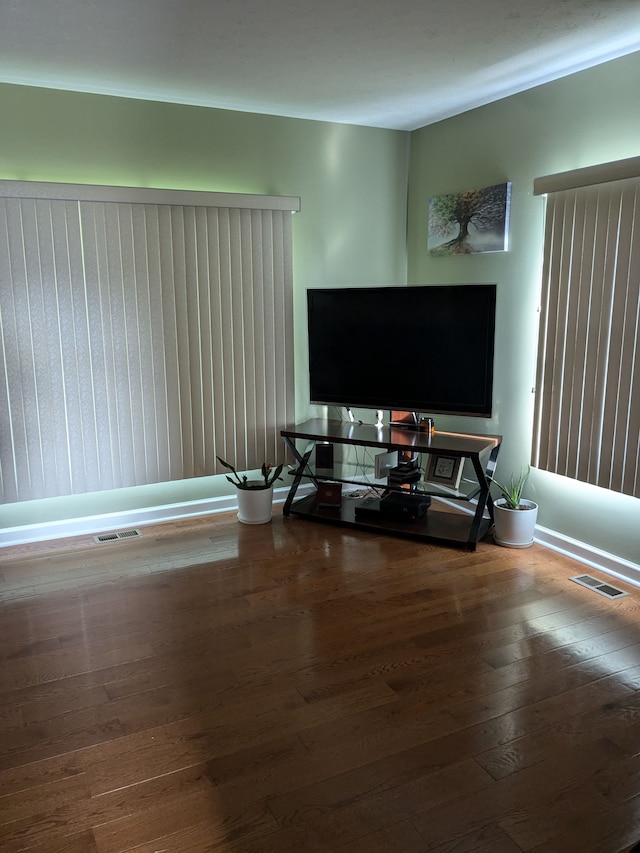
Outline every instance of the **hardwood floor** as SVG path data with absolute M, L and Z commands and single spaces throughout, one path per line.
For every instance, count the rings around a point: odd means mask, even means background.
M 569 580 L 572 575 L 593 571 L 540 547 L 511 551 L 484 541 L 474 553 L 275 516 L 271 525 L 244 526 L 232 514 L 143 528 L 140 539 L 97 545 L 91 537 L 0 551 L 1 628 L 0 789 L 0 850 L 51 853 L 177 852 L 272 853 L 319 851 L 358 853 L 486 852 L 620 853 L 640 838 L 640 590 L 613 582 L 632 594 L 612 601 Z

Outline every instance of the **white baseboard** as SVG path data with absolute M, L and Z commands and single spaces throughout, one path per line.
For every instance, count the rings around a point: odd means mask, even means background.
M 93 535 L 151 524 L 228 511 L 237 510 L 237 500 L 233 495 L 209 499 L 133 510 L 81 518 L 47 522 L 0 530 L 0 548 L 82 535 Z M 619 579 L 640 587 L 640 565 L 633 563 L 538 525 L 534 536 L 537 543 L 563 554 L 587 566 L 602 571 Z M 287 499 L 288 487 L 274 489 L 274 503 L 282 503 Z M 299 497 L 313 492 L 313 487 L 308 484 L 298 488 Z M 472 508 L 464 510 L 473 513 Z
M 619 579 L 640 587 L 640 565 L 616 556 L 537 524 L 535 529 L 534 542 L 571 558 L 585 565 L 602 571 Z M 475 502 L 471 502 L 467 505 L 463 505 L 459 502 L 448 501 L 442 498 L 437 498 L 444 503 L 448 503 L 457 509 L 472 515 Z
M 93 535 L 156 523 L 237 510 L 237 498 L 232 495 L 200 500 L 91 516 L 84 518 L 68 519 L 39 523 L 0 530 L 0 548 L 83 535 Z M 287 487 L 274 489 L 274 503 L 284 503 L 289 491 Z M 301 497 L 310 487 L 301 485 L 297 492 Z
M 563 554 L 585 565 L 606 573 L 633 585 L 640 587 L 640 565 L 616 556 L 541 526 L 536 526 L 534 539 L 537 543 Z

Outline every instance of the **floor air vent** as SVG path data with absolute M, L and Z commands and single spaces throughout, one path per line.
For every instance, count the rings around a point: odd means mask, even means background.
M 142 535 L 140 531 L 136 529 L 123 531 L 95 535 L 94 540 L 98 543 L 110 542 L 125 539 L 129 539 L 141 536 Z
M 597 579 L 589 575 L 581 575 L 570 578 L 573 581 L 611 599 L 619 598 L 630 594 L 605 582 Z

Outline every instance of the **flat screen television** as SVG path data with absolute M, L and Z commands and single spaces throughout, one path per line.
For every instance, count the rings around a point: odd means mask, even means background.
M 310 401 L 317 404 L 431 414 L 461 415 L 488 418 L 492 413 L 492 399 L 496 290 L 496 284 L 356 287 L 309 289 L 307 293 Z

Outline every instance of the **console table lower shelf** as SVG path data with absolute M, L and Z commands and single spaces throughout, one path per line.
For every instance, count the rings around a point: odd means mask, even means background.
M 340 507 L 330 508 L 319 506 L 317 495 L 313 494 L 292 502 L 287 513 L 296 516 L 323 523 L 430 541 L 466 547 L 470 551 L 475 551 L 477 541 L 483 538 L 494 524 L 489 517 L 480 518 L 478 530 L 472 529 L 477 522 L 474 516 L 460 511 L 449 510 L 445 507 L 440 508 L 434 500 L 425 515 L 414 520 L 401 520 L 385 517 L 357 516 L 356 510 L 367 499 L 351 498 L 343 499 Z

